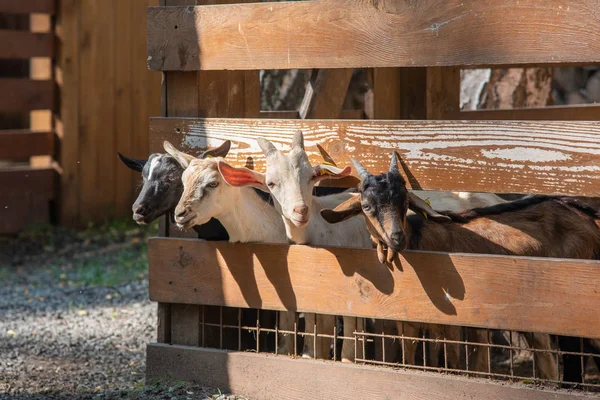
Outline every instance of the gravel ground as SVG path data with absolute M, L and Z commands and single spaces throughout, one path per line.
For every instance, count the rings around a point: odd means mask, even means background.
M 150 386 L 144 386 L 145 362 L 145 346 L 156 339 L 156 305 L 147 299 L 146 257 L 145 232 L 138 229 L 128 230 L 112 227 L 80 234 L 64 231 L 46 231 L 26 234 L 16 238 L 0 238 L 0 279 L 0 399 L 110 399 L 115 398 L 148 399 L 230 399 L 234 396 L 219 395 L 218 389 L 209 389 L 177 383 L 171 386 L 158 384 Z

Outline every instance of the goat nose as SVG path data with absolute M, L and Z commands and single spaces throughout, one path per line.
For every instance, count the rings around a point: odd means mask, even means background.
M 180 218 L 184 216 L 186 214 L 187 210 L 185 209 L 176 209 L 175 212 L 175 217 Z
M 306 215 L 308 211 L 308 207 L 305 205 L 301 205 L 303 206 L 298 206 L 294 207 L 293 211 L 298 214 L 304 216 Z
M 133 206 L 133 210 L 134 214 L 141 214 L 141 215 L 145 214 L 145 207 L 142 205 L 138 204 Z
M 404 243 L 405 239 L 405 235 L 403 232 L 399 231 L 398 231 L 391 234 L 390 237 L 391 240 L 395 246 L 402 246 Z

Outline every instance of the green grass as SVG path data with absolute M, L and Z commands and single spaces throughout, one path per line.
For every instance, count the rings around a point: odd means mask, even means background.
M 94 286 L 116 286 L 129 281 L 139 280 L 145 278 L 147 274 L 147 243 L 140 243 L 133 246 L 120 249 L 112 253 L 104 254 L 77 261 L 68 269 L 56 268 L 53 270 L 55 278 L 71 286 L 81 287 Z

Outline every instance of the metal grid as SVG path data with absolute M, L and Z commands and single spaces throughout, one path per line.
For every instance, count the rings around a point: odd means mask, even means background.
M 391 334 L 381 329 L 377 331 L 373 325 L 354 332 L 351 337 L 342 336 L 339 323 L 332 333 L 320 333 L 316 318 L 312 329 L 304 329 L 303 319 L 297 313 L 293 330 L 279 329 L 279 313 L 272 311 L 209 306 L 201 306 L 201 346 L 229 350 L 264 352 L 279 354 L 279 343 L 283 335 L 293 335 L 294 341 L 293 358 L 302 356 L 302 344 L 304 337 L 313 336 L 313 354 L 317 354 L 317 338 L 327 338 L 337 345 L 330 348 L 330 359 L 339 361 L 342 343 L 347 340 L 353 343 L 356 355 L 355 363 L 415 369 L 530 384 L 569 388 L 592 392 L 600 392 L 600 353 L 585 351 L 584 338 L 572 338 L 578 345 L 577 351 L 568 351 L 560 348 L 558 337 L 551 337 L 551 349 L 537 348 L 520 339 L 529 333 L 504 332 L 509 341 L 498 340 L 500 331 L 480 329 L 486 333 L 487 344 L 466 339 L 473 328 L 462 328 L 461 340 L 454 340 L 443 337 L 431 337 L 424 325 L 418 336 L 405 335 L 404 331 Z M 556 361 L 554 378 L 540 377 L 536 359 L 549 355 Z M 579 381 L 563 381 L 563 358 L 566 354 L 576 360 Z M 476 351 L 485 351 L 487 364 L 482 371 L 469 366 L 469 360 Z M 450 364 L 448 355 L 450 346 L 459 349 L 460 365 L 453 368 Z M 417 350 L 414 365 L 405 358 L 407 346 L 416 346 Z M 437 362 L 431 362 L 431 356 L 434 346 L 438 346 Z

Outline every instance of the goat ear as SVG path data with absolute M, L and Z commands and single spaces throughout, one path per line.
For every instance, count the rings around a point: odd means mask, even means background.
M 315 181 L 320 181 L 326 179 L 340 179 L 350 175 L 351 171 L 351 167 L 348 166 L 342 169 L 331 165 L 322 164 L 312 167 L 315 175 Z
M 452 219 L 448 216 L 440 214 L 434 210 L 429 204 L 419 197 L 412 192 L 408 192 L 409 202 L 409 208 L 413 211 L 417 213 L 425 213 L 428 218 L 436 222 L 448 222 Z
M 142 172 L 143 169 L 147 161 L 148 160 L 140 160 L 127 157 L 118 152 L 118 155 L 122 162 L 129 168 L 133 170 L 138 172 Z
M 362 210 L 360 199 L 360 194 L 353 194 L 351 198 L 340 204 L 335 208 L 333 210 L 329 209 L 324 209 L 320 211 L 321 216 L 329 223 L 332 224 L 338 223 L 355 216 L 360 214 Z
M 273 153 L 277 151 L 276 147 L 269 141 L 263 138 L 256 138 L 257 142 L 259 146 L 265 155 L 268 156 Z
M 335 162 L 331 157 L 320 144 L 317 144 L 317 148 L 321 156 L 326 164 L 330 164 L 334 166 L 337 166 Z
M 170 155 L 175 158 L 175 159 L 183 168 L 187 168 L 191 161 L 195 159 L 195 157 L 177 150 L 172 144 L 167 141 L 164 141 L 163 146 L 166 152 Z
M 296 148 L 304 150 L 304 140 L 302 131 L 299 130 L 294 133 L 292 141 L 292 148 Z
M 218 161 L 218 169 L 225 182 L 231 186 L 238 187 L 247 186 L 251 186 L 266 192 L 268 192 L 268 188 L 265 184 L 265 178 L 263 174 L 246 168 L 235 168 L 222 161 Z
M 206 150 L 199 158 L 224 157 L 228 154 L 231 146 L 231 140 L 227 140 L 219 146 L 218 147 Z

